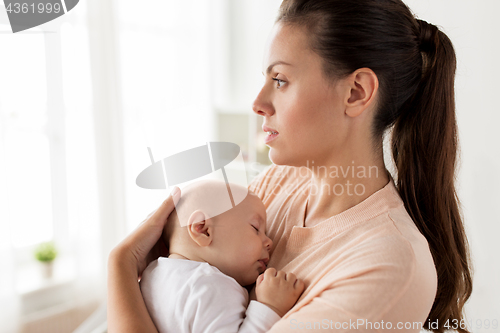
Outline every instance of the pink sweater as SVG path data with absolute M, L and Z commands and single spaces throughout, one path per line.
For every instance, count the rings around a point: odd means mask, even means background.
M 267 234 L 274 242 L 268 266 L 287 272 L 292 272 L 305 282 L 305 290 L 293 308 L 273 326 L 270 332 L 312 332 L 316 331 L 351 332 L 419 332 L 431 309 L 437 291 L 437 274 L 426 239 L 418 230 L 408 214 L 391 178 L 386 186 L 355 206 L 310 227 L 304 227 L 304 217 L 311 175 L 294 167 L 273 165 L 258 176 L 249 186 L 264 202 L 267 212 Z

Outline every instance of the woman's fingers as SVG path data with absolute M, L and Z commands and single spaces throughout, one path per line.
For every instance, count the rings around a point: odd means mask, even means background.
M 151 228 L 157 229 L 153 232 L 156 236 L 159 231 L 158 240 L 169 216 L 171 214 L 180 198 L 180 190 L 178 187 L 174 187 L 171 194 L 162 203 L 157 210 L 151 213 L 146 220 L 142 223 L 141 227 L 149 228 L 147 232 L 151 232 Z
M 125 246 L 134 257 L 137 264 L 138 273 L 141 274 L 151 260 L 157 259 L 156 253 L 151 253 L 151 251 L 160 240 L 167 218 L 174 209 L 176 204 L 180 198 L 180 189 L 175 186 L 170 196 L 161 204 L 157 210 L 153 213 L 134 230 L 124 241 Z M 156 258 L 152 258 L 156 255 Z
M 160 206 L 149 214 L 147 216 L 139 225 L 140 226 L 146 223 L 150 224 L 163 223 L 163 225 L 171 212 L 172 212 L 180 197 L 180 191 L 178 187 L 174 187 L 170 195 L 164 200 Z
M 175 207 L 178 202 L 180 198 L 180 189 L 175 186 L 171 193 L 162 203 L 157 209 L 151 212 L 141 224 L 141 225 L 146 223 L 151 224 L 155 224 L 159 223 L 164 225 L 168 217 Z

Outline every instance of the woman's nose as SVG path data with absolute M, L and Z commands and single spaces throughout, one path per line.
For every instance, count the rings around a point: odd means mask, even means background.
M 264 86 L 259 93 L 255 99 L 252 106 L 252 110 L 258 115 L 263 116 L 270 116 L 274 114 L 274 110 L 269 100 L 269 98 L 268 94 L 266 90 L 266 85 L 264 85 Z

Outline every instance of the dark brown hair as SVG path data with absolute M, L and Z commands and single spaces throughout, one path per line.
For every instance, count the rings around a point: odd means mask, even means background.
M 309 42 L 312 50 L 322 57 L 325 76 L 333 79 L 345 77 L 360 68 L 367 67 L 374 71 L 379 81 L 379 99 L 372 126 L 373 149 L 382 150 L 382 136 L 387 129 L 392 129 L 391 146 L 397 173 L 395 182 L 406 209 L 420 231 L 427 239 L 436 268 L 438 277 L 437 296 L 423 328 L 430 329 L 429 324 L 438 320 L 439 328 L 431 331 L 442 333 L 446 322 L 453 327 L 455 320 L 460 324 L 456 331 L 470 333 L 464 324 L 462 310 L 472 291 L 472 280 L 468 244 L 462 220 L 460 204 L 455 188 L 456 164 L 458 149 L 457 125 L 455 115 L 454 86 L 456 58 L 453 46 L 449 38 L 435 26 L 416 18 L 407 6 L 400 0 L 283 0 L 276 22 L 301 26 L 306 28 L 311 37 Z

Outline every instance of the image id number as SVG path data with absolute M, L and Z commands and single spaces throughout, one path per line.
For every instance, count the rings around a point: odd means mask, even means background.
M 18 14 L 21 13 L 59 13 L 62 9 L 60 3 L 51 4 L 53 3 L 38 3 L 35 7 L 34 3 L 30 4 L 26 3 L 9 3 L 7 7 L 6 6 L 6 10 L 9 14 L 12 13 Z

